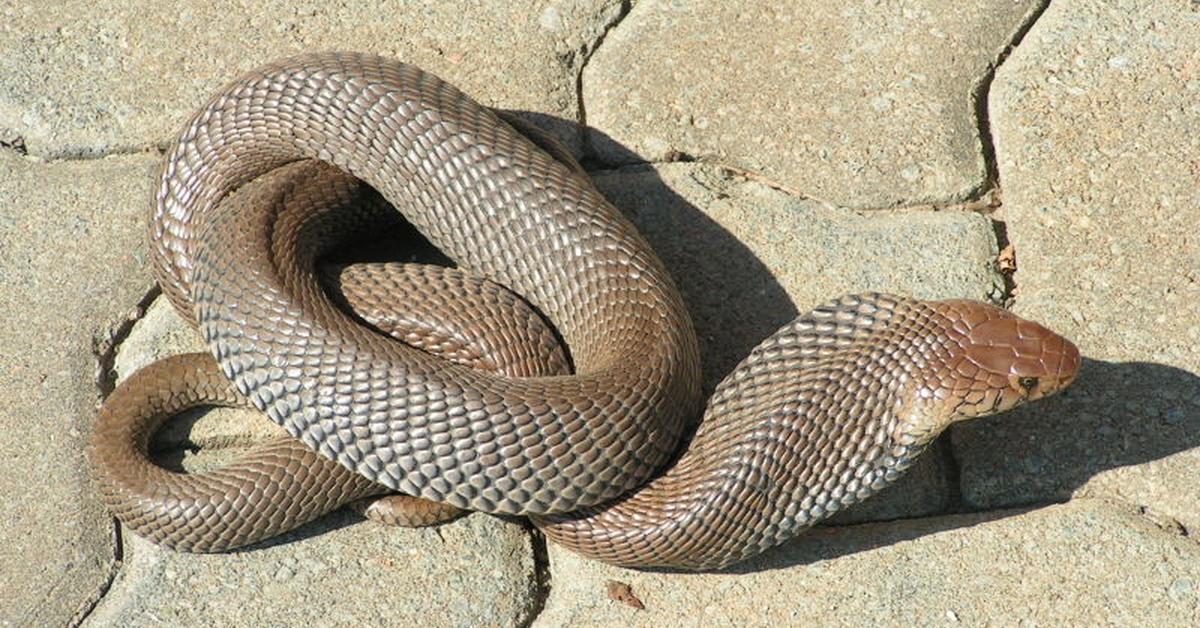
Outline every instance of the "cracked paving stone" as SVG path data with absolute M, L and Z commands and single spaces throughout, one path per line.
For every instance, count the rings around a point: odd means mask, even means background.
M 0 479 L 5 497 L 0 506 L 0 625 L 63 625 L 84 608 L 106 583 L 113 565 L 112 523 L 93 496 L 83 464 L 82 448 L 90 433 L 98 397 L 93 335 L 114 326 L 151 284 L 144 237 L 145 202 L 150 196 L 156 164 L 149 156 L 130 156 L 71 163 L 45 163 L 0 148 L 0 311 L 5 312 L 5 324 L 0 327 L 0 347 L 4 347 L 0 396 Z
M 186 554 L 165 550 L 135 536 L 125 535 L 125 562 L 112 588 L 83 626 L 207 625 L 212 626 L 280 625 L 363 626 L 404 625 L 441 626 L 512 626 L 526 621 L 535 604 L 534 563 L 528 533 L 522 525 L 476 513 L 436 528 L 402 529 L 367 522 L 343 509 L 277 539 L 236 551 L 217 554 Z
M 583 94 L 592 143 L 601 159 L 609 163 L 674 160 L 679 153 L 755 170 L 793 190 L 845 206 L 871 208 L 964 200 L 980 190 L 987 176 L 972 94 L 990 71 L 990 66 L 1040 4 L 1031 0 L 940 2 L 926 1 L 832 3 L 809 0 L 793 3 L 643 0 L 610 32 L 583 72 Z
M 770 552 L 723 573 L 673 574 L 628 570 L 588 561 L 551 544 L 549 551 L 553 584 L 545 608 L 533 626 L 657 626 L 678 624 L 712 626 L 775 625 L 1092 625 L 1193 626 L 1200 622 L 1200 547 L 1193 540 L 1163 532 L 1131 510 L 1087 498 L 1031 511 L 1004 511 L 813 530 Z M 637 610 L 605 595 L 607 581 L 627 583 L 646 609 Z
M 346 49 L 383 54 L 414 63 L 445 78 L 488 105 L 533 112 L 528 117 L 578 147 L 576 77 L 586 51 L 622 9 L 619 0 L 569 0 L 504 3 L 383 1 L 371 3 L 285 2 L 278 0 L 231 6 L 200 3 L 164 3 L 147 0 L 107 4 L 72 0 L 47 4 L 7 2 L 0 10 L 0 137 L 21 136 L 30 153 L 45 156 L 75 156 L 134 150 L 167 143 L 185 121 L 214 91 L 240 73 L 271 60 L 302 51 Z
M 963 498 L 978 508 L 1063 499 L 1082 494 L 1114 497 L 1140 505 L 1192 528 L 1200 525 L 1200 272 L 1200 48 L 1200 12 L 1187 2 L 1069 0 L 1052 3 L 1000 70 L 993 86 L 990 107 L 1004 198 L 1003 214 L 1018 258 L 1016 310 L 1076 340 L 1087 360 L 1075 385 L 1066 394 L 1017 413 L 1011 420 L 983 422 L 954 431 L 955 449 L 962 461 Z

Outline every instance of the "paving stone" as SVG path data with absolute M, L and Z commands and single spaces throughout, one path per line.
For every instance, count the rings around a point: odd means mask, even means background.
M 591 139 L 600 158 L 610 163 L 672 160 L 681 154 L 737 165 L 761 173 L 791 189 L 841 205 L 866 208 L 963 200 L 982 188 L 986 174 L 972 94 L 996 58 L 1039 4 L 1032 0 L 941 2 L 931 0 L 837 3 L 809 0 L 792 3 L 643 0 L 609 33 L 583 72 L 583 95 L 588 125 L 596 130 Z
M 277 539 L 244 550 L 218 554 L 185 554 L 164 550 L 130 534 L 125 537 L 125 560 L 119 577 L 84 626 L 206 625 L 211 626 L 281 625 L 360 626 L 512 626 L 526 622 L 534 607 L 535 591 L 533 555 L 528 534 L 522 525 L 483 515 L 471 515 L 436 528 L 408 530 L 366 522 L 342 510 Z
M 92 424 L 99 393 L 93 347 L 151 285 L 144 242 L 145 205 L 153 183 L 154 160 L 144 156 L 115 157 L 84 162 L 47 164 L 0 148 L 0 311 L 5 312 L 5 324 L 0 327 L 0 345 L 5 353 L 0 401 L 0 483 L 4 496 L 0 508 L 0 625 L 63 625 L 98 594 L 109 578 L 114 556 L 111 520 L 95 501 L 82 462 L 82 451 Z
M 239 73 L 279 57 L 303 51 L 345 49 L 384 54 L 418 64 L 452 81 L 485 104 L 534 112 L 533 120 L 553 123 L 555 133 L 578 144 L 575 124 L 546 118 L 541 113 L 572 121 L 577 119 L 576 77 L 585 52 L 621 10 L 618 0 L 563 0 L 547 3 L 526 1 L 501 3 L 380 1 L 368 3 L 288 2 L 276 0 L 246 4 L 164 3 L 147 0 L 110 4 L 71 0 L 47 4 L 7 3 L 0 9 L 0 137 L 18 135 L 31 153 L 48 156 L 94 155 L 167 143 L 189 115 L 217 89 Z
M 1016 310 L 1075 339 L 1088 359 L 1075 386 L 1067 394 L 1000 422 L 987 422 L 955 431 L 955 445 L 962 461 L 964 498 L 980 508 L 1067 498 L 1074 493 L 1115 495 L 1192 526 L 1200 526 L 1200 303 L 1200 158 L 1200 15 L 1195 2 L 1073 0 L 1053 3 L 1000 70 L 992 88 L 990 108 L 1004 197 L 1004 218 L 1018 258 Z
M 1200 547 L 1193 540 L 1164 532 L 1132 511 L 1094 500 L 1082 499 L 1029 512 L 1007 511 L 845 527 L 817 529 L 731 572 L 681 575 L 627 570 L 588 561 L 552 545 L 549 550 L 553 585 L 547 603 L 534 626 L 650 626 L 681 625 L 726 626 L 761 625 L 1080 625 L 1194 626 L 1200 619 Z M 628 584 L 644 611 L 608 598 L 609 581 Z
M 721 167 L 699 164 L 666 164 L 655 167 L 638 166 L 596 175 L 598 187 L 632 219 L 664 261 L 682 291 L 700 338 L 706 386 L 709 391 L 757 344 L 795 316 L 841 294 L 868 291 L 886 291 L 926 298 L 962 297 L 984 299 L 998 295 L 1003 282 L 994 269 L 997 247 L 990 220 L 977 214 L 962 212 L 906 211 L 857 212 L 791 196 Z M 839 515 L 842 522 L 917 516 L 943 511 L 950 505 L 953 489 L 944 451 L 938 446 L 925 456 L 899 485 Z

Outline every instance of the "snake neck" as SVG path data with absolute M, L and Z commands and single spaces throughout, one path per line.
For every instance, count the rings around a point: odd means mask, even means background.
M 674 466 L 640 490 L 605 507 L 536 520 L 549 537 L 597 559 L 627 566 L 679 565 L 694 568 L 719 568 L 761 551 L 870 496 L 895 482 L 945 426 L 934 405 L 906 401 L 910 384 L 930 360 L 937 360 L 940 349 L 913 332 L 940 323 L 935 309 L 921 302 L 874 293 L 841 298 L 802 316 L 765 340 L 717 387 L 693 440 Z M 668 539 L 650 548 L 642 539 Z

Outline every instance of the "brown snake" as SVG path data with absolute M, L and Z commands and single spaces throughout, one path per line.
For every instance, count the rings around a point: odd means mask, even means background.
M 1074 379 L 1081 359 L 1073 344 L 1043 327 L 986 304 L 961 300 L 929 302 L 877 294 L 846 296 L 807 313 L 766 339 L 717 387 L 687 448 L 675 458 L 686 427 L 701 410 L 698 343 L 681 297 L 658 258 L 631 224 L 601 196 L 568 156 L 548 154 L 494 114 L 436 77 L 395 61 L 352 53 L 295 57 L 260 69 L 231 83 L 191 120 L 167 157 L 151 218 L 151 246 L 160 284 L 178 311 L 198 326 L 219 367 L 201 357 L 178 358 L 131 376 L 107 401 L 90 448 L 93 471 L 107 506 L 137 532 L 183 550 L 210 551 L 247 543 L 294 526 L 355 498 L 388 490 L 474 511 L 529 515 L 548 537 L 592 558 L 627 566 L 721 567 L 762 551 L 892 483 L 942 430 L 955 421 L 997 412 L 1060 390 Z M 401 279 L 394 268 L 362 290 L 367 306 L 344 294 L 354 315 L 325 298 L 315 263 L 348 231 L 369 230 L 379 205 L 360 185 L 319 165 L 284 166 L 304 159 L 325 162 L 368 184 L 466 272 L 509 289 L 533 307 L 515 324 L 528 338 L 467 328 L 504 324 L 473 312 L 472 293 L 489 292 L 490 303 L 520 302 L 479 279 Z M 218 476 L 185 476 L 156 469 L 143 460 L 150 430 L 165 416 L 191 404 L 249 402 L 320 456 L 356 473 L 344 473 L 287 439 Z M 399 323 L 391 333 L 416 344 L 415 348 L 383 336 L 369 304 L 400 291 L 400 302 L 439 298 L 463 314 Z M 504 374 L 482 370 L 538 362 L 538 354 L 555 351 L 537 313 L 553 324 L 569 352 L 570 374 L 558 374 L 566 363 Z M 525 354 L 493 359 L 509 343 L 535 343 Z M 271 172 L 282 183 L 240 187 Z

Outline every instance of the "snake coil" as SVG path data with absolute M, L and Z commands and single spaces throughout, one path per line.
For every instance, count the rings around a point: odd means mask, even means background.
M 986 304 L 959 300 L 930 302 L 879 294 L 844 296 L 801 316 L 765 340 L 718 386 L 686 451 L 675 457 L 685 426 L 701 410 L 698 342 L 678 291 L 649 245 L 562 151 L 544 150 L 491 111 L 433 75 L 393 60 L 357 54 L 313 54 L 271 64 L 230 83 L 193 117 L 167 156 L 150 219 L 151 249 L 159 282 L 176 309 L 199 328 L 216 362 L 183 358 L 134 376 L 108 399 L 91 448 L 92 466 L 106 504 L 136 531 L 182 549 L 211 552 L 285 530 L 351 499 L 386 489 L 457 508 L 530 516 L 549 538 L 589 557 L 628 566 L 720 567 L 762 551 L 892 483 L 948 424 L 1049 395 L 1074 380 L 1080 357 L 1072 343 L 1038 325 Z M 348 313 L 325 297 L 316 263 L 344 231 L 363 230 L 378 209 L 357 181 L 365 182 L 453 260 L 475 288 L 448 288 L 436 279 L 364 281 L 364 302 L 448 300 L 464 332 L 446 327 L 442 311 L 393 335 L 438 338 L 427 344 L 474 356 L 533 341 L 532 355 L 493 362 L 521 363 L 555 350 L 536 313 L 553 323 L 570 356 L 540 371 L 486 372 L 395 341 L 361 324 L 363 304 Z M 283 452 L 245 461 L 217 480 L 158 472 L 128 460 L 144 454 L 152 422 L 185 405 L 212 402 L 250 403 L 292 435 Z M 503 315 L 483 317 L 453 296 L 495 282 L 537 310 L 516 324 L 529 338 L 472 327 L 503 327 Z M 241 190 L 262 177 L 261 193 Z

